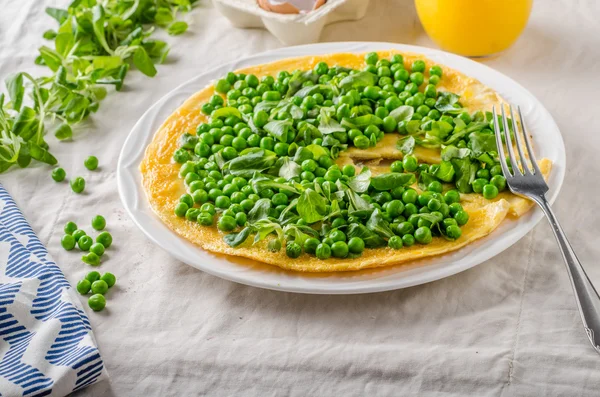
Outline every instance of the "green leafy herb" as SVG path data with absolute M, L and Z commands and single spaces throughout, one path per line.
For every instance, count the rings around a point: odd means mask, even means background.
M 288 137 L 288 131 L 292 126 L 292 122 L 289 120 L 275 120 L 271 121 L 262 128 L 277 140 L 281 142 L 286 142 Z
M 457 189 L 462 193 L 470 193 L 472 190 L 471 184 L 475 178 L 475 175 L 478 168 L 478 165 L 472 162 L 470 158 L 466 157 L 461 159 L 457 158 L 452 159 L 451 162 L 454 168 L 455 172 L 455 180 Z
M 371 183 L 371 171 L 366 167 L 364 167 L 361 172 L 361 173 L 351 178 L 348 182 L 348 186 L 355 192 L 359 193 L 363 193 L 367 191 Z
M 353 223 L 348 227 L 347 234 L 348 239 L 355 237 L 361 238 L 365 242 L 365 247 L 370 248 L 376 248 L 381 247 L 387 245 L 384 239 L 374 232 L 370 230 L 365 226 L 359 223 Z
M 298 215 L 309 224 L 322 220 L 327 213 L 327 206 L 325 198 L 310 188 L 303 191 L 298 200 L 297 207 Z
M 233 107 L 222 107 L 212 112 L 211 117 L 211 119 L 217 119 L 226 118 L 230 116 L 234 116 L 238 118 L 238 119 L 242 119 L 242 115 L 241 113 L 237 108 Z
M 434 176 L 444 182 L 452 182 L 454 178 L 455 174 L 455 170 L 451 162 L 442 160 L 439 165 L 439 168 L 435 171 Z
M 249 211 L 247 216 L 247 220 L 249 224 L 253 224 L 260 220 L 268 218 L 269 210 L 271 207 L 271 199 L 264 198 L 256 201 L 254 207 Z
M 384 219 L 379 209 L 375 209 L 372 213 L 371 216 L 367 222 L 366 226 L 367 228 L 381 237 L 385 238 L 389 238 L 395 235 L 390 228 L 388 222 L 384 220 Z
M 494 134 L 489 134 L 478 132 L 474 132 L 469 135 L 469 137 L 471 144 L 471 148 L 475 157 L 485 153 L 498 150 L 497 148 L 496 139 Z
M 438 111 L 442 112 L 459 114 L 462 110 L 461 108 L 457 108 L 454 106 L 458 101 L 460 97 L 456 94 L 448 92 L 439 92 L 438 98 L 436 102 L 435 107 Z
M 389 116 L 393 117 L 397 122 L 406 121 L 410 121 L 412 117 L 414 114 L 414 108 L 411 106 L 402 105 L 395 109 L 390 112 Z
M 345 132 L 345 129 L 339 122 L 332 118 L 333 108 L 321 108 L 320 113 L 321 119 L 318 128 L 321 133 L 325 135 L 334 133 L 335 132 Z
M 246 227 L 238 233 L 231 233 L 225 236 L 224 237 L 224 241 L 230 246 L 236 248 L 247 240 L 251 233 L 255 231 L 255 227 Z
M 26 73 L 17 73 L 4 80 L 10 103 L 4 104 L 4 94 L 0 106 L 0 172 L 4 172 L 13 165 L 27 166 L 32 158 L 50 164 L 55 164 L 56 160 L 49 152 L 44 137 L 45 130 L 52 131 L 59 140 L 72 139 L 74 126 L 99 109 L 100 102 L 106 97 L 107 91 L 102 85 L 113 85 L 117 91 L 121 90 L 129 65 L 133 64 L 143 73 L 149 76 L 156 75 L 155 64 L 163 62 L 168 52 L 167 42 L 151 38 L 153 31 L 152 24 L 167 27 L 170 34 L 179 34 L 187 29 L 187 24 L 175 21 L 177 13 L 189 11 L 196 0 L 113 0 L 102 2 L 91 0 L 73 0 L 67 9 L 46 7 L 46 13 L 59 23 L 58 29 L 44 32 L 44 38 L 53 41 L 53 45 L 42 45 L 35 63 L 47 67 L 52 73 L 46 76 L 35 78 Z
M 233 175 L 247 178 L 251 178 L 255 173 L 264 171 L 272 167 L 277 160 L 277 156 L 264 150 L 259 150 L 259 151 L 246 154 L 235 158 L 227 163 L 229 171 Z
M 441 157 L 443 161 L 448 161 L 454 158 L 462 159 L 470 156 L 472 151 L 468 148 L 458 148 L 455 146 L 451 145 L 445 147 L 441 152 Z
M 369 72 L 365 71 L 363 71 L 344 77 L 339 83 L 339 88 L 346 91 L 348 90 L 361 88 L 362 87 L 372 86 L 376 84 L 377 80 L 377 76 Z
M 387 173 L 379 175 L 375 177 L 371 178 L 371 186 L 377 190 L 383 191 L 386 190 L 390 190 L 397 187 L 405 186 L 409 186 L 415 182 L 415 178 L 414 174 L 410 173 L 398 173 L 395 172 L 391 173 Z
M 414 149 L 416 142 L 415 138 L 412 136 L 408 136 L 398 140 L 397 145 L 397 149 L 403 153 L 404 155 L 408 155 L 412 153 Z

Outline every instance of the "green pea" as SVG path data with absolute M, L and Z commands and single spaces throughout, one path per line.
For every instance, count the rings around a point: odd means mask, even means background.
M 78 282 L 76 287 L 78 292 L 82 295 L 85 295 L 90 291 L 91 287 L 91 283 L 89 280 L 85 279 L 83 279 Z
M 440 78 L 439 76 L 435 75 L 431 76 L 430 77 L 428 83 L 429 81 L 429 84 L 436 86 L 435 85 L 439 84 Z
M 416 85 L 417 87 L 422 85 L 424 81 L 424 78 L 423 73 L 419 72 L 414 72 L 410 74 L 410 81 Z
M 383 129 L 386 133 L 390 133 L 396 130 L 397 126 L 397 122 L 395 118 L 390 116 L 388 116 L 383 119 Z
M 481 178 L 489 180 L 490 178 L 490 171 L 487 169 L 483 168 L 478 170 L 477 169 L 476 176 L 477 178 Z
M 495 175 L 491 178 L 490 183 L 496 187 L 498 191 L 502 191 L 505 190 L 506 186 L 506 178 L 502 175 Z
M 369 65 L 375 65 L 379 59 L 379 57 L 377 53 L 375 52 L 371 52 L 365 55 L 365 62 Z
M 85 188 L 85 181 L 83 177 L 76 177 L 70 181 L 70 185 L 73 192 L 79 194 L 83 192 Z
M 78 241 L 81 237 L 86 235 L 86 233 L 85 231 L 81 229 L 76 229 L 72 234 L 72 235 L 76 242 L 77 241 Z
M 202 204 L 208 201 L 208 194 L 204 189 L 200 189 L 195 191 L 192 193 L 193 202 L 198 204 Z
M 494 166 L 490 168 L 490 174 L 492 177 L 498 175 L 503 175 L 503 173 L 502 169 L 500 165 L 494 165 Z
M 281 205 L 287 205 L 288 203 L 288 196 L 283 193 L 275 193 L 271 199 L 272 203 L 276 206 Z
M 92 252 L 88 252 L 87 254 L 82 256 L 82 261 L 87 264 L 93 266 L 98 266 L 100 263 L 100 259 L 98 255 Z
M 353 177 L 355 174 L 356 170 L 354 166 L 349 164 L 348 164 L 344 166 L 342 170 L 343 175 L 350 177 Z
M 349 252 L 355 254 L 362 254 L 365 248 L 365 245 L 364 240 L 358 237 L 352 237 L 348 242 L 347 247 Z
M 471 185 L 472 185 L 473 191 L 476 193 L 482 193 L 484 186 L 488 184 L 488 180 L 487 179 L 479 178 L 473 181 Z
M 353 140 L 354 146 L 355 146 L 360 149 L 367 149 L 370 145 L 370 140 L 366 136 L 362 135 L 357 137 Z
M 446 234 L 448 238 L 455 240 L 459 238 L 462 234 L 462 231 L 460 227 L 456 225 L 451 225 L 446 228 Z
M 418 161 L 416 157 L 412 155 L 406 155 L 403 160 L 403 164 L 404 170 L 408 171 L 409 172 L 415 172 L 418 166 Z
M 266 91 L 262 96 L 263 100 L 268 101 L 279 101 L 281 100 L 281 96 L 280 92 L 276 91 Z
M 436 64 L 429 69 L 430 76 L 437 75 L 435 76 L 442 77 L 442 68 Z
M 427 187 L 427 191 L 441 193 L 443 189 L 441 182 L 437 181 L 433 181 L 429 183 Z
M 96 271 L 92 271 L 88 273 L 85 278 L 86 279 L 91 282 L 90 283 L 90 284 L 99 279 L 100 279 L 100 273 Z
M 220 216 L 222 217 L 218 220 L 217 225 L 218 229 L 222 231 L 227 232 L 234 230 L 237 224 L 234 218 L 230 216 Z
M 433 198 L 429 200 L 427 204 L 427 208 L 431 210 L 431 211 L 435 211 L 439 210 L 442 204 L 440 201 L 434 198 Z
M 413 189 L 411 188 L 407 188 L 402 195 L 402 201 L 406 204 L 413 204 L 417 202 L 418 197 L 418 193 Z
M 101 280 L 94 281 L 91 286 L 91 290 L 93 292 L 91 293 L 104 295 L 108 290 L 108 285 L 104 280 L 100 279 Z
M 419 72 L 423 73 L 425 70 L 425 66 L 426 68 L 425 62 L 422 60 L 416 60 L 412 63 L 411 70 L 413 72 Z
M 186 210 L 185 218 L 190 221 L 197 221 L 197 218 L 200 212 L 201 211 L 197 208 L 189 208 L 187 212 Z
M 460 193 L 456 190 L 453 190 L 455 189 L 447 191 L 444 195 L 444 199 L 445 203 L 449 205 L 453 203 L 458 203 L 460 200 Z
M 453 217 L 457 222 L 459 226 L 461 226 L 467 223 L 469 218 L 469 214 L 465 211 L 463 210 L 459 210 L 461 211 L 456 212 Z
M 175 206 L 174 211 L 174 213 L 179 217 L 184 217 L 189 207 L 186 203 L 182 202 L 180 202 Z
M 400 216 L 403 212 L 405 208 L 405 207 L 402 201 L 396 199 L 389 202 L 387 206 L 386 211 L 389 216 L 393 218 Z
M 337 241 L 332 244 L 331 248 L 331 252 L 334 257 L 340 258 L 344 258 L 348 255 L 349 251 L 348 245 L 343 241 Z
M 64 169 L 59 167 L 58 167 L 54 169 L 53 170 L 51 175 L 53 180 L 57 182 L 60 182 L 64 180 L 66 176 L 66 173 Z
M 89 156 L 84 162 L 84 166 L 89 170 L 96 170 L 98 166 L 98 161 L 97 157 L 93 156 Z
M 432 236 L 430 228 L 425 226 L 421 226 L 415 230 L 414 237 L 417 242 L 421 244 L 427 244 L 431 243 L 432 239 Z
M 221 79 L 217 81 L 215 88 L 216 91 L 222 94 L 226 94 L 231 89 L 231 85 L 230 82 L 224 79 Z
M 401 82 L 407 83 L 409 79 L 410 75 L 409 71 L 408 71 L 404 69 L 400 69 L 394 73 L 394 79 L 398 81 L 403 81 Z
M 374 86 L 370 86 L 365 88 L 362 94 L 364 98 L 370 99 L 375 101 L 379 98 L 380 94 L 380 89 Z
M 328 237 L 334 242 L 343 241 L 345 242 L 346 240 L 346 235 L 340 230 L 334 230 L 336 231 L 331 232 Z
M 414 227 L 412 223 L 407 221 L 404 221 L 399 224 L 396 229 L 397 234 L 401 235 L 412 234 L 414 231 Z
M 104 231 L 99 234 L 96 238 L 96 242 L 102 244 L 106 249 L 110 247 L 113 241 L 112 236 L 109 232 Z
M 499 192 L 499 190 L 495 185 L 491 184 L 486 184 L 483 188 L 482 193 L 484 197 L 485 198 L 489 200 L 496 198 Z
M 75 238 L 71 235 L 67 234 L 61 238 L 61 244 L 64 249 L 68 251 L 72 250 L 75 246 L 76 242 Z
M 201 211 L 197 219 L 198 223 L 199 223 L 204 226 L 212 226 L 214 221 L 213 214 L 207 211 Z
M 413 235 L 411 234 L 406 234 L 402 236 L 402 241 L 404 246 L 409 247 L 415 244 L 415 239 Z
M 247 221 L 247 217 L 246 213 L 242 212 L 239 212 L 235 214 L 235 219 L 238 226 L 243 226 L 245 225 Z
M 86 235 L 87 236 L 82 236 L 82 237 L 78 239 L 77 243 L 79 248 L 83 251 L 89 251 L 90 248 L 93 243 L 93 239 L 90 237 Z
M 316 250 L 316 254 L 317 258 L 324 260 L 327 259 L 331 256 L 331 248 L 328 244 L 324 243 L 322 243 L 317 246 Z
M 89 251 L 94 253 L 100 257 L 104 254 L 105 250 L 105 248 L 102 244 L 98 243 L 95 243 L 90 246 Z
M 100 279 L 107 283 L 108 288 L 110 288 L 114 286 L 116 282 L 116 276 L 113 274 L 109 272 L 106 272 Z
M 66 223 L 64 227 L 64 232 L 69 235 L 71 235 L 78 229 L 77 225 L 73 222 L 70 221 Z
M 218 196 L 215 201 L 215 206 L 218 208 L 222 209 L 226 209 L 231 205 L 231 201 L 229 197 L 222 195 L 223 196 Z
M 297 258 L 301 255 L 302 251 L 302 248 L 298 243 L 294 242 L 288 242 L 286 245 L 286 255 L 291 258 Z
M 100 294 L 93 294 L 88 300 L 88 306 L 94 311 L 100 311 L 104 309 L 106 305 L 106 300 L 104 296 Z
M 316 252 L 317 247 L 319 246 L 320 242 L 318 239 L 314 238 L 309 238 L 305 240 L 304 245 L 304 251 L 309 254 L 315 254 Z
M 92 220 L 91 224 L 94 229 L 99 231 L 104 229 L 106 225 L 106 222 L 104 217 L 100 215 L 96 215 Z
M 388 246 L 393 249 L 396 250 L 401 249 L 403 246 L 403 242 L 401 237 L 399 236 L 392 236 L 388 241 Z
M 455 203 L 449 204 L 450 215 L 453 216 L 455 216 L 459 211 L 463 211 L 463 208 L 461 204 L 457 202 Z

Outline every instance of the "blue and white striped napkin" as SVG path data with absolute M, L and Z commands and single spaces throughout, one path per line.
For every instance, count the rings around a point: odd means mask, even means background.
M 0 396 L 63 396 L 92 384 L 107 376 L 89 321 L 74 290 L 70 286 L 60 269 L 54 262 L 4 187 L 0 183 Z

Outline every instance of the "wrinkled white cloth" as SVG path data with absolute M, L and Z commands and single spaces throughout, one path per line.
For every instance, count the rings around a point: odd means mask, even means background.
M 69 175 L 86 175 L 87 194 L 74 195 L 66 183 L 53 183 L 48 166 L 40 166 L 0 175 L 1 180 L 73 285 L 89 270 L 76 255 L 59 247 L 63 224 L 70 219 L 87 226 L 93 214 L 104 214 L 115 240 L 101 269 L 117 274 L 117 286 L 109 293 L 106 311 L 89 314 L 110 378 L 79 394 L 99 396 L 276 395 L 306 396 L 413 395 L 503 395 L 594 396 L 600 394 L 600 358 L 590 345 L 583 330 L 564 265 L 546 220 L 509 250 L 473 269 L 437 282 L 393 292 L 350 296 L 311 296 L 262 290 L 218 279 L 175 260 L 144 237 L 123 211 L 116 187 L 115 169 L 120 148 L 133 125 L 146 109 L 173 88 L 201 72 L 227 61 L 281 46 L 266 30 L 236 30 L 205 0 L 200 0 L 198 8 L 184 18 L 190 23 L 190 32 L 170 40 L 173 45 L 167 64 L 160 66 L 154 80 L 132 70 L 123 92 L 110 95 L 73 143 L 50 144 Z M 560 126 L 567 150 L 567 172 L 563 188 L 554 208 L 593 282 L 600 287 L 598 202 L 600 131 L 597 123 L 600 87 L 599 2 L 592 0 L 535 1 L 529 25 L 512 49 L 485 63 L 516 80 L 541 100 Z M 375 0 L 363 21 L 331 24 L 323 32 L 322 41 L 385 41 L 434 46 L 421 29 L 411 0 Z M 34 0 L 3 0 L 0 16 L 0 79 L 19 69 L 39 73 L 33 62 L 43 31 L 55 25 L 43 12 L 42 2 Z M 86 172 L 82 161 L 92 153 L 100 158 L 100 171 Z M 57 0 L 43 3 L 64 4 Z

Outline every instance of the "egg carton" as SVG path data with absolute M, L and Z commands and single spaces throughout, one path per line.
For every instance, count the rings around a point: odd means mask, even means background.
M 366 13 L 370 0 L 329 0 L 323 5 L 317 9 L 306 13 L 294 14 L 281 14 L 267 11 L 259 7 L 256 0 L 213 0 L 214 5 L 225 17 L 229 19 L 232 25 L 239 28 L 262 28 L 266 29 L 279 39 L 284 45 L 295 45 L 317 43 L 325 25 L 333 22 L 361 19 Z

